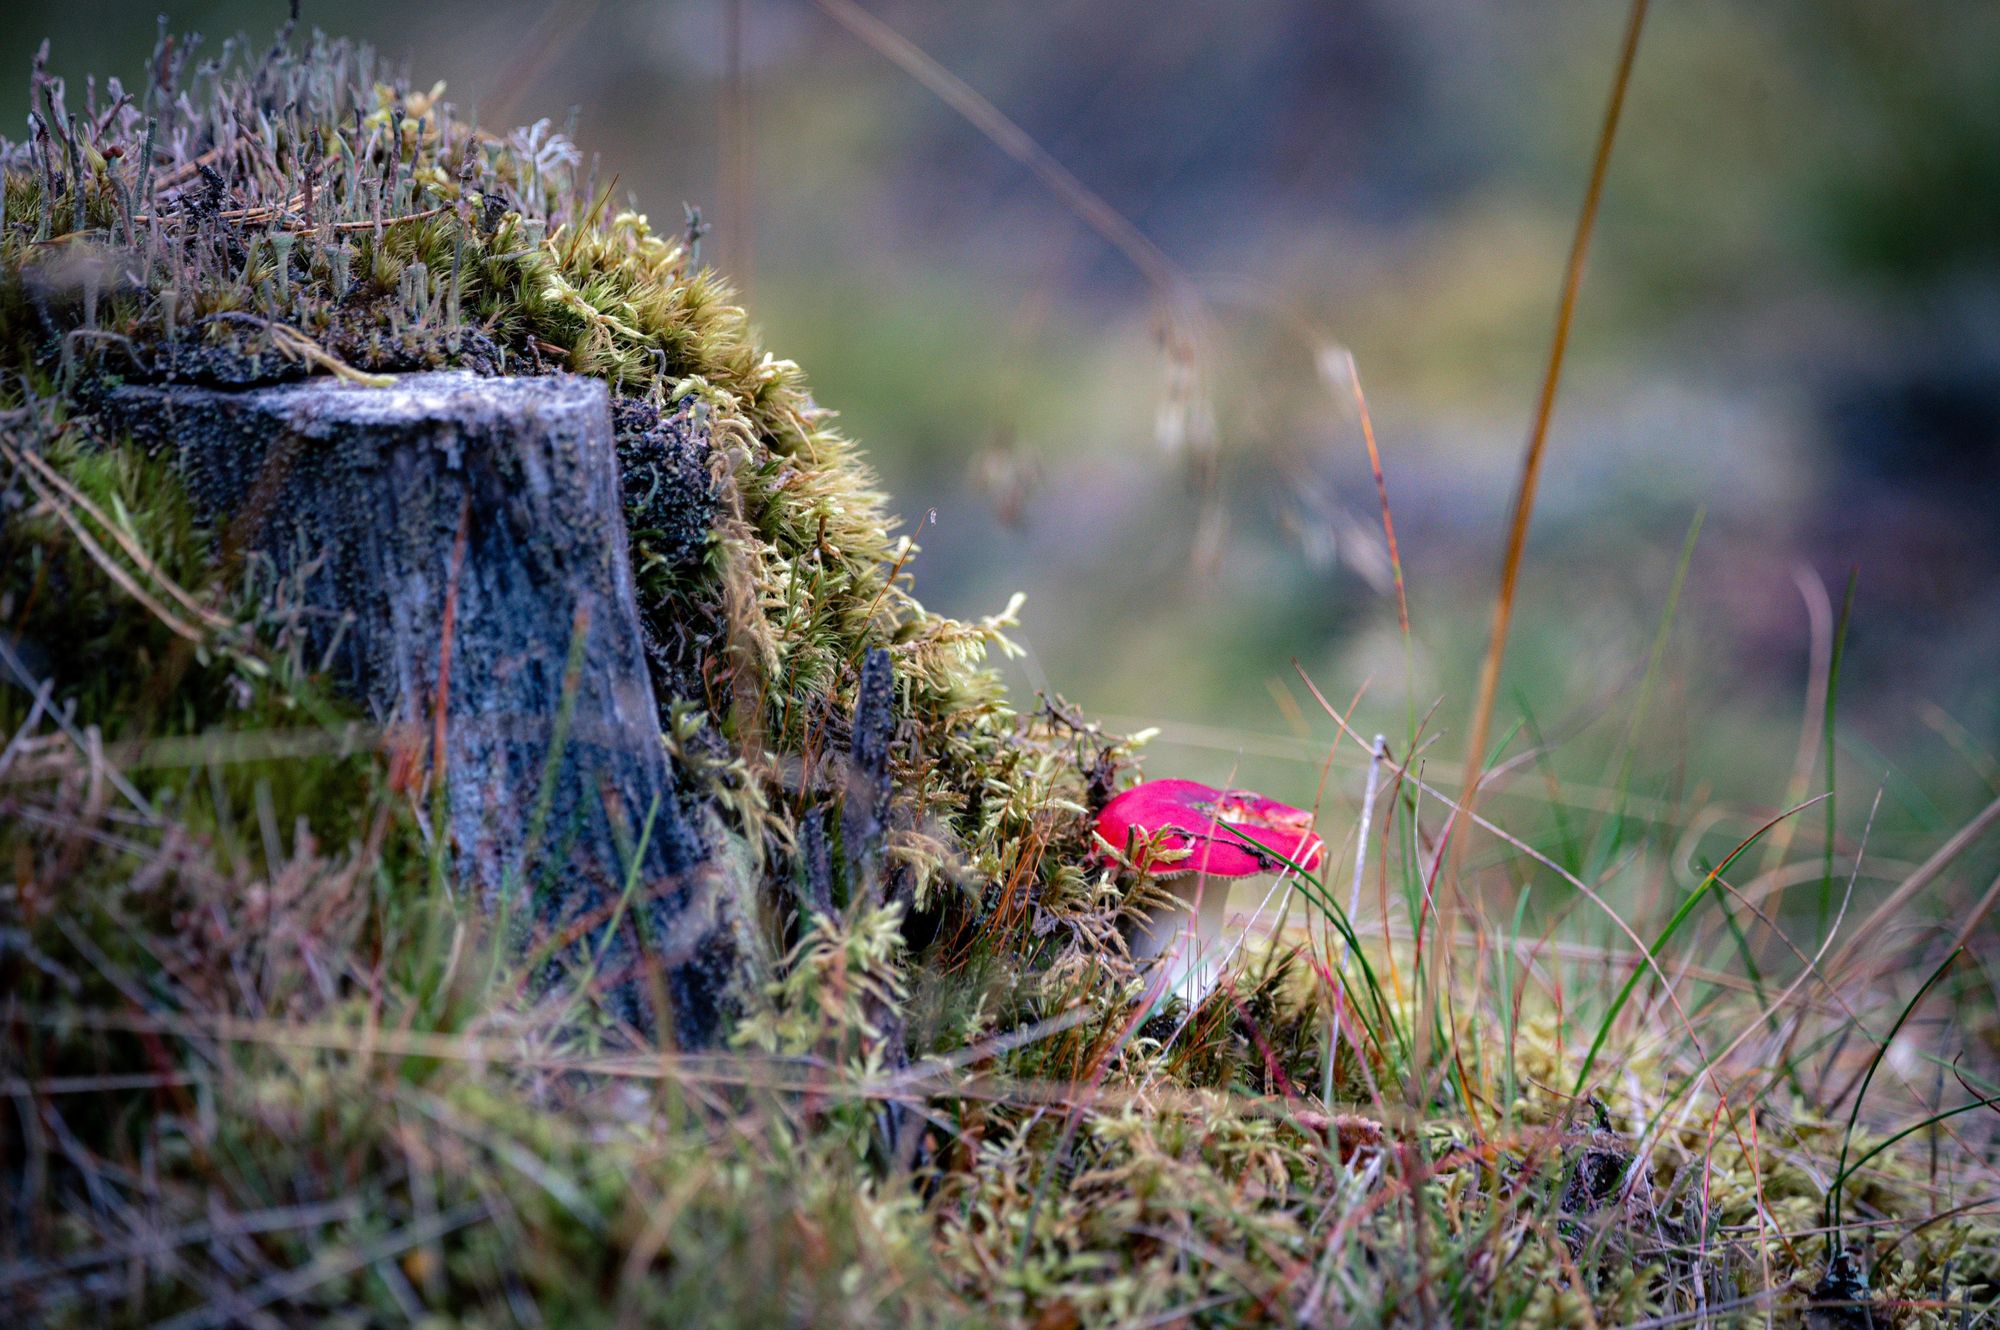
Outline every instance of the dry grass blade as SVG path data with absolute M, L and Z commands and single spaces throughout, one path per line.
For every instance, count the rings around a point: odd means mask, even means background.
M 114 558 L 97 541 L 75 515 L 69 502 L 30 471 L 23 467 L 22 474 L 38 499 L 68 528 L 82 547 L 114 583 L 171 632 L 189 642 L 198 644 L 206 640 L 206 632 L 182 619 L 148 591 Z
M 1455 820 L 1441 858 L 1448 871 L 1442 874 L 1437 911 L 1439 929 L 1447 935 L 1454 929 L 1459 910 L 1460 874 L 1483 774 L 1488 740 L 1517 592 L 1525 545 L 1586 260 L 1647 9 L 1647 0 L 1633 0 L 1585 195 L 1568 258 L 1553 338 L 1512 511 L 1488 644 L 1479 673 L 1464 762 L 1463 805 L 1467 816 Z M 1449 981 L 1452 957 L 1449 950 L 1427 974 L 1423 997 L 1425 1014 L 1417 1023 L 1421 1050 L 1427 1060 L 1435 1013 Z
M 115 522 L 87 496 L 31 449 L 17 450 L 0 441 L 0 457 L 18 466 L 25 466 L 98 524 L 151 580 L 211 630 L 225 631 L 235 627 L 230 619 L 200 602 L 163 573 L 144 548 L 119 524 Z
M 1392 572 L 1400 630 L 1407 643 L 1411 630 L 1404 575 L 1384 473 L 1371 416 L 1355 360 L 1351 352 L 1344 352 L 1347 375 L 1362 430 L 1372 475 L 1377 491 L 1386 543 Z M 1413 696 L 1409 704 L 1414 706 Z
M 1850 939 L 1826 966 L 1827 974 L 1838 977 L 1855 961 L 1862 951 L 1878 939 L 1881 928 L 1936 882 L 1945 869 L 2000 820 L 2000 799 L 1996 799 L 1957 832 L 1928 859 L 1913 872 L 1858 925 Z
M 303 360 L 344 380 L 365 387 L 390 387 L 395 381 L 393 376 L 357 370 L 325 350 L 316 342 L 290 326 L 272 322 L 268 327 L 274 344 L 287 358 Z
M 355 1247 L 325 1252 L 302 1268 L 273 1275 L 243 1292 L 158 1323 L 154 1330 L 203 1330 L 239 1321 L 262 1308 L 297 1297 L 322 1284 L 337 1280 L 447 1235 L 487 1217 L 484 1207 L 474 1202 Z
M 1526 542 L 1545 454 L 1548 436 L 1586 262 L 1649 1 L 1633 0 L 1585 195 L 1568 258 L 1556 324 L 1512 511 L 1488 645 L 1479 675 L 1465 761 L 1464 797 L 1468 808 L 1475 807 Z
M 1832 656 L 1833 610 L 1825 585 L 1810 569 L 1800 568 L 1794 576 L 1808 613 L 1809 658 L 1806 695 L 1799 742 L 1785 796 L 1787 805 L 1804 799 L 1821 744 L 1828 673 Z M 1764 871 L 1772 871 L 1785 859 L 1798 825 L 1790 822 L 1774 833 L 1763 859 Z
M 1138 228 L 1052 156 L 1036 140 L 983 95 L 891 27 L 851 0 L 812 0 L 817 8 L 926 88 L 982 132 L 995 145 L 1034 174 L 1081 220 L 1134 264 L 1161 297 L 1176 305 L 1187 298 L 1188 284 L 1174 263 Z
M 1214 490 L 1213 421 L 1203 381 L 1204 312 L 1193 285 L 1175 263 L 1131 221 L 1088 186 L 991 101 L 891 27 L 851 0 L 812 0 L 823 13 L 922 85 L 1028 170 L 1080 220 L 1128 260 L 1148 283 L 1156 299 L 1167 381 L 1157 429 L 1171 450 L 1191 442 L 1190 457 L 1203 488 L 1203 515 L 1197 530 L 1194 558 L 1198 567 L 1210 558 L 1223 513 Z

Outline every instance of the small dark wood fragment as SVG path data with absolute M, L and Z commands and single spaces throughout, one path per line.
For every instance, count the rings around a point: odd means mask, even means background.
M 842 835 L 848 862 L 850 893 L 881 899 L 883 847 L 891 793 L 889 753 L 895 725 L 893 668 L 887 649 L 873 646 L 864 653 L 853 720 L 842 820 Z

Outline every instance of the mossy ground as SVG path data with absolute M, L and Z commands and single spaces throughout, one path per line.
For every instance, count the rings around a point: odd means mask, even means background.
M 290 34 L 200 63 L 165 37 L 133 97 L 112 81 L 78 104 L 37 71 L 37 134 L 7 149 L 0 237 L 0 644 L 0 968 L 8 1108 L 0 1134 L 0 1292 L 33 1323 L 900 1324 L 1755 1324 L 1858 1289 L 1826 1278 L 1830 1250 L 1853 1246 L 1873 1305 L 1822 1314 L 1952 1325 L 2000 1281 L 1990 1130 L 1961 1114 L 1868 1159 L 1829 1206 L 1841 1160 L 1940 1108 L 1947 1034 L 1901 1045 L 1848 1152 L 1845 1111 L 1913 985 L 1888 968 L 1782 983 L 1807 960 L 1719 874 L 1676 887 L 1679 826 L 1606 815 L 1592 884 L 1617 900 L 1636 937 L 1566 910 L 1525 931 L 1527 889 L 1584 880 L 1526 846 L 1497 840 L 1465 873 L 1521 909 L 1435 928 L 1438 793 L 1392 771 L 1370 875 L 1382 932 L 1352 936 L 1332 882 L 1301 881 L 1296 926 L 1241 958 L 1234 982 L 1199 1008 L 1147 1015 L 1116 929 L 1141 898 L 1092 861 L 1087 813 L 1131 770 L 1131 749 L 1054 702 L 1020 713 L 981 664 L 1009 618 L 966 625 L 924 611 L 872 478 L 794 366 L 763 352 L 723 281 L 694 261 L 696 237 L 660 234 L 546 124 L 495 136 L 345 44 Z M 97 425 L 93 394 L 116 379 L 237 383 L 440 367 L 598 375 L 620 394 L 633 558 L 682 779 L 714 797 L 762 878 L 783 969 L 729 1054 L 660 1053 L 571 995 L 540 1000 L 453 893 L 417 750 L 387 746 L 316 678 L 294 592 L 251 563 L 219 563 L 167 464 Z M 837 816 L 864 655 L 881 646 L 894 662 L 893 805 L 880 873 L 850 881 Z M 656 505 L 658 472 L 705 467 L 716 503 L 704 532 Z M 1941 985 L 1966 1012 L 1958 1033 L 1992 1030 L 1993 991 L 1963 966 Z M 834 910 L 806 912 L 817 854 L 830 865 Z M 1992 1093 L 1989 1055 L 1959 1067 L 1967 1094 Z

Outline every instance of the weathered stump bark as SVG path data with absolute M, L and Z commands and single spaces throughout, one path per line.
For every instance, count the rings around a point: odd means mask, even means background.
M 384 723 L 433 734 L 443 698 L 442 783 L 457 875 L 526 948 L 566 930 L 581 930 L 566 959 L 593 953 L 631 883 L 630 904 L 598 973 L 619 1016 L 651 1024 L 650 961 L 663 980 L 674 1034 L 683 1045 L 711 1044 L 731 1012 L 741 961 L 734 935 L 746 912 L 703 844 L 702 813 L 677 799 L 635 609 L 608 395 L 601 382 L 568 376 L 509 379 L 436 372 L 406 376 L 384 389 L 326 379 L 241 391 L 174 385 L 124 387 L 112 393 L 112 416 L 152 448 L 170 450 L 199 509 L 222 531 L 223 557 L 254 549 L 303 584 L 317 650 L 329 650 L 336 682 Z

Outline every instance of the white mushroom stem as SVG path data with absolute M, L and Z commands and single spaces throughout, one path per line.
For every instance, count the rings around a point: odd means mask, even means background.
M 1191 873 L 1160 883 L 1179 903 L 1179 907 L 1161 907 L 1137 927 L 1129 944 L 1132 957 L 1143 963 L 1157 957 L 1166 974 L 1165 994 L 1178 993 L 1191 1007 L 1199 1004 L 1214 987 L 1220 977 L 1226 950 L 1222 937 L 1231 883 L 1230 879 Z

